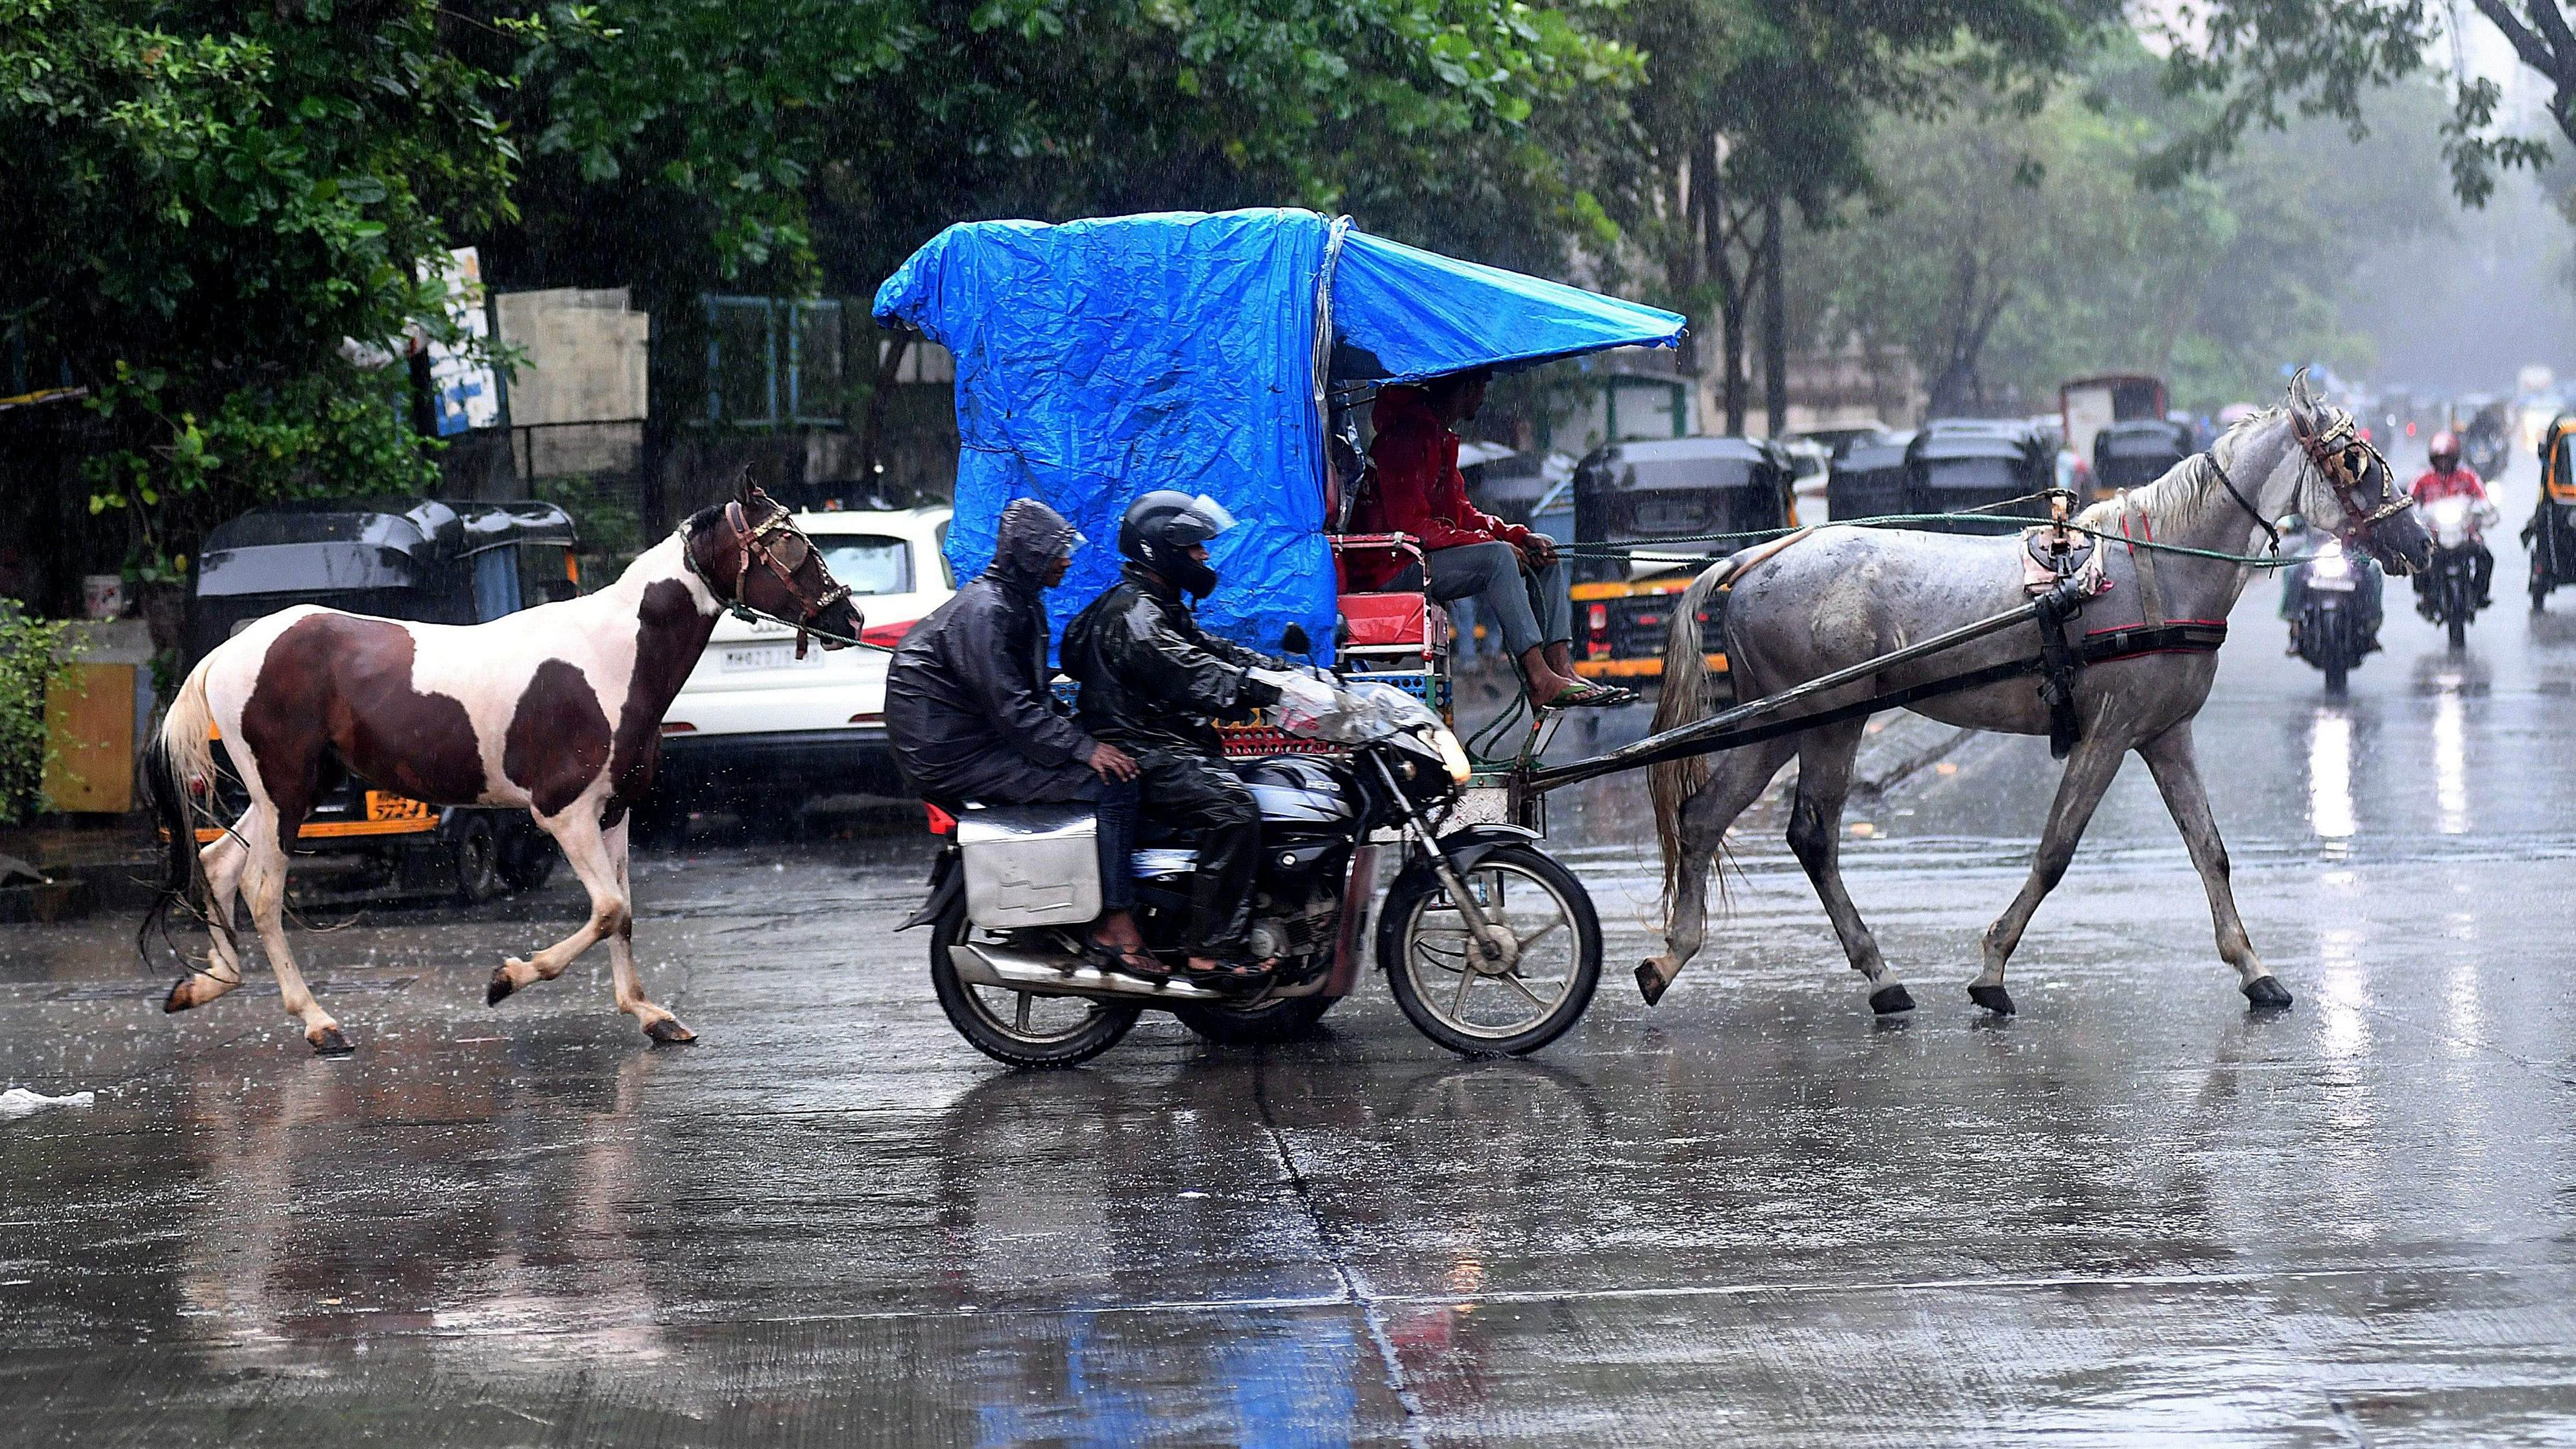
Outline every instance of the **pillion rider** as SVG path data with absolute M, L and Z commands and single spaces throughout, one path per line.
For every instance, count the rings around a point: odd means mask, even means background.
M 1260 815 L 1250 791 L 1226 766 L 1214 720 L 1277 702 L 1279 690 L 1249 675 L 1252 669 L 1285 669 L 1283 662 L 1200 630 L 1188 601 L 1206 597 L 1218 585 L 1206 544 L 1235 522 L 1214 500 L 1158 489 L 1135 499 L 1122 520 L 1118 543 L 1126 562 L 1119 581 L 1084 610 L 1067 629 L 1062 646 L 1063 669 L 1080 683 L 1077 713 L 1085 730 L 1134 753 L 1145 805 L 1161 821 L 1194 831 L 1198 859 L 1186 936 L 1189 972 L 1220 990 L 1249 989 L 1265 981 L 1274 962 L 1253 962 L 1246 940 L 1260 848 Z
M 924 798 L 952 809 L 967 799 L 986 804 L 1089 803 L 1095 807 L 1104 913 L 1091 938 L 1096 965 L 1160 974 L 1133 920 L 1134 886 L 1132 867 L 1138 764 L 1125 750 L 1086 734 L 1057 702 L 1048 686 L 1050 630 L 1042 594 L 1062 580 L 1082 535 L 1046 504 L 1024 498 L 1007 505 L 998 521 L 995 554 L 988 568 L 910 630 L 889 666 L 884 716 L 899 766 Z

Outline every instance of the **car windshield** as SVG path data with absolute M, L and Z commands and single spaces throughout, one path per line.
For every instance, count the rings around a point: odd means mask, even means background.
M 881 596 L 908 593 L 913 589 L 909 546 L 904 539 L 884 536 L 827 536 L 814 539 L 833 578 L 847 587 L 854 596 Z

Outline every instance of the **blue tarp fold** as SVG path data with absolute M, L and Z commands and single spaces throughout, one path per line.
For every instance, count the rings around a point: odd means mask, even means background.
M 999 513 L 1013 497 L 1037 497 L 1059 510 L 1092 540 L 1049 602 L 1057 630 L 1116 577 L 1116 523 L 1134 496 L 1157 487 L 1211 495 L 1242 521 L 1213 547 L 1222 587 L 1198 611 L 1206 628 L 1270 651 L 1291 622 L 1328 647 L 1333 634 L 1335 582 L 1323 530 L 1323 439 L 1313 391 L 1317 292 L 1333 224 L 1311 211 L 1250 210 L 1222 213 L 1167 213 L 1049 225 L 1016 221 L 953 225 L 922 247 L 876 294 L 877 320 L 910 326 L 954 353 L 961 455 L 948 554 L 962 579 L 989 562 Z M 1684 322 L 1676 315 L 1349 232 L 1333 265 L 1334 366 L 1349 380 L 1415 380 L 1474 366 L 1526 364 L 1623 345 L 1676 345 Z

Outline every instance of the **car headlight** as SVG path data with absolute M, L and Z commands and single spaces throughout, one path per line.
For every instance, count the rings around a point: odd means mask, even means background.
M 1431 732 L 1432 740 L 1453 782 L 1464 785 L 1473 773 L 1471 764 L 1460 742 L 1451 730 L 1444 726 L 1435 726 Z

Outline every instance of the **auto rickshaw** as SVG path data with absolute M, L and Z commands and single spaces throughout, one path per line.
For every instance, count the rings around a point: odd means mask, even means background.
M 1828 476 L 1827 497 L 1829 518 L 1837 522 L 1902 514 L 1911 510 L 1909 451 L 1916 435 L 1910 432 L 1890 432 L 1854 439 L 1844 445 Z
M 1909 454 L 1911 496 L 1909 512 L 1925 514 L 1983 513 L 1994 521 L 1952 519 L 1920 525 L 1930 530 L 1949 532 L 2010 532 L 2051 515 L 2045 498 L 2037 496 L 2053 486 L 2056 440 L 2042 427 L 2022 420 L 1947 419 L 1933 422 L 1914 438 Z
M 1663 642 L 1671 601 L 1687 588 L 1707 558 L 1752 543 L 1757 536 L 1796 526 L 1793 460 L 1773 441 L 1721 436 L 1616 443 L 1597 450 L 1579 464 L 1574 482 L 1577 545 L 1616 545 L 1635 549 L 1627 559 L 1579 559 L 1573 589 L 1575 670 L 1585 678 L 1660 679 Z M 1667 552 L 1651 548 L 1658 539 L 1682 539 Z M 1725 670 L 1723 654 L 1707 656 L 1712 670 Z
M 2140 419 L 2109 424 L 2096 433 L 2091 462 L 2095 498 L 2109 498 L 2121 489 L 2140 488 L 2159 479 L 2192 451 L 2190 429 L 2184 424 L 2162 419 Z
M 2538 448 L 2542 469 L 2542 484 L 2534 513 L 2520 534 L 2528 549 L 2531 568 L 2529 590 L 2534 611 L 2542 610 L 2551 590 L 2576 581 L 2576 414 L 2559 414 L 2544 431 Z
M 255 619 L 304 603 L 424 623 L 475 624 L 578 593 L 580 583 L 574 522 L 554 503 L 395 500 L 281 505 L 237 517 L 209 532 L 188 582 L 182 672 Z M 299 866 L 298 881 L 315 881 L 334 899 L 444 894 L 469 903 L 544 883 L 561 854 L 521 808 L 436 807 L 345 778 L 321 798 L 299 831 L 296 852 L 327 857 L 323 871 Z M 247 796 L 226 772 L 218 782 L 219 816 L 229 818 L 247 806 Z M 218 830 L 199 829 L 199 843 L 211 843 Z

